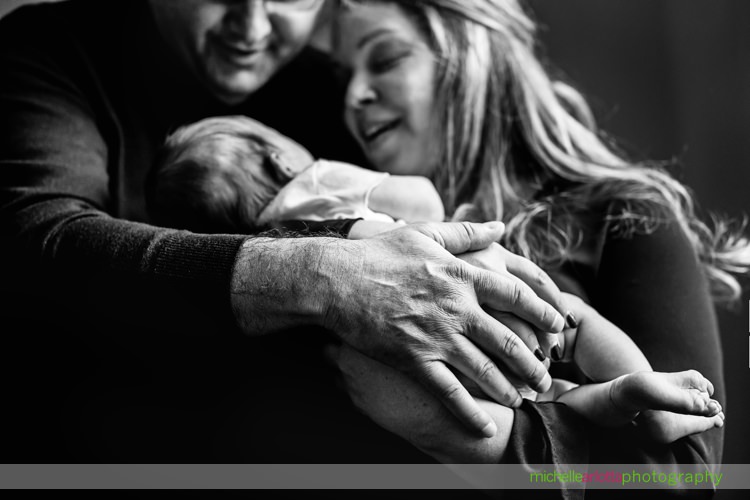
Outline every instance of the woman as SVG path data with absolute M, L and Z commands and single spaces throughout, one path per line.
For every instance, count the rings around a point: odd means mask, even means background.
M 343 0 L 338 7 L 335 32 L 336 58 L 350 74 L 346 100 L 346 122 L 375 168 L 393 173 L 430 175 L 441 193 L 448 212 L 458 219 L 505 221 L 508 228 L 503 244 L 555 273 L 562 287 L 589 300 L 596 309 L 631 335 L 658 372 L 696 368 L 716 384 L 716 399 L 724 398 L 718 333 L 711 299 L 725 303 L 738 299 L 741 288 L 731 273 L 747 271 L 750 255 L 747 241 L 732 234 L 722 222 L 712 230 L 694 216 L 692 199 L 684 187 L 659 169 L 627 162 L 600 138 L 584 100 L 572 87 L 551 80 L 534 54 L 534 24 L 515 0 L 451 0 L 387 1 Z M 618 432 L 581 431 L 582 421 L 557 404 L 528 404 L 516 411 L 483 400 L 479 402 L 504 425 L 494 438 L 483 439 L 466 432 L 417 385 L 348 349 L 333 352 L 355 404 L 379 424 L 442 461 L 480 462 L 568 463 L 721 462 L 722 431 L 714 430 L 662 447 L 633 445 L 631 429 Z

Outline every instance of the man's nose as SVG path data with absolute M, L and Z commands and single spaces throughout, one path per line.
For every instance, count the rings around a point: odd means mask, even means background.
M 229 31 L 232 36 L 249 45 L 254 45 L 263 41 L 270 36 L 273 28 L 266 9 L 265 0 L 246 0 L 241 2 L 237 2 L 232 8 L 228 14 L 227 19 Z
M 354 73 L 348 83 L 346 94 L 346 103 L 348 107 L 355 109 L 360 109 L 368 104 L 375 102 L 377 99 L 377 93 L 367 78 L 362 73 Z

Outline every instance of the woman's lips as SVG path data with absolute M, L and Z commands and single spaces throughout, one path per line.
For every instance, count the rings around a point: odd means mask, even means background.
M 400 120 L 398 119 L 384 121 L 372 122 L 367 124 L 363 124 L 359 126 L 360 135 L 367 146 L 371 147 L 377 143 L 380 143 L 383 138 L 400 125 Z

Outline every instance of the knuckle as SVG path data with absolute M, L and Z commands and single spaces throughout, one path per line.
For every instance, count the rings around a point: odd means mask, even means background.
M 524 300 L 525 296 L 524 290 L 522 286 L 516 281 L 512 286 L 510 293 L 510 301 L 513 306 L 518 306 L 522 304 Z
M 551 279 L 547 273 L 540 269 L 537 269 L 536 274 L 534 279 L 536 284 L 540 287 L 546 287 L 552 283 Z
M 541 382 L 544 377 L 546 373 L 546 369 L 544 367 L 541 363 L 533 363 L 530 367 L 527 374 L 527 379 L 533 383 Z
M 507 334 L 505 338 L 502 343 L 502 351 L 507 357 L 511 358 L 515 357 L 518 352 L 520 348 L 520 340 L 516 335 L 512 334 Z
M 497 368 L 493 361 L 488 359 L 479 366 L 477 373 L 479 380 L 483 382 L 488 383 L 493 380 L 497 372 Z
M 471 238 L 476 235 L 476 226 L 470 222 L 462 221 L 459 226 L 463 229 L 465 236 L 469 238 L 469 239 L 473 239 Z
M 461 398 L 463 387 L 458 383 L 453 383 L 445 387 L 441 388 L 440 394 L 443 400 L 454 402 L 457 401 Z
M 549 308 L 545 307 L 542 310 L 541 314 L 540 319 L 543 324 L 552 323 L 553 319 L 553 313 Z

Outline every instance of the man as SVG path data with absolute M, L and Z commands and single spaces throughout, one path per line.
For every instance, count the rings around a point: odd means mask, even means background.
M 421 225 L 358 241 L 336 238 L 249 238 L 244 235 L 202 235 L 149 226 L 143 186 L 157 149 L 170 129 L 211 115 L 248 114 L 301 142 L 318 156 L 347 160 L 356 154 L 341 125 L 335 84 L 325 58 L 306 47 L 323 0 L 187 0 L 113 1 L 75 0 L 58 4 L 23 8 L 0 22 L 0 230 L 3 236 L 2 278 L 10 343 L 6 351 L 18 354 L 5 373 L 24 378 L 10 393 L 17 414 L 11 421 L 25 431 L 5 451 L 10 455 L 42 449 L 52 459 L 88 458 L 89 447 L 96 455 L 141 461 L 155 456 L 198 460 L 236 439 L 215 434 L 236 401 L 244 398 L 256 413 L 274 414 L 280 390 L 293 396 L 302 373 L 297 365 L 316 357 L 302 348 L 315 333 L 308 328 L 287 342 L 241 338 L 237 330 L 253 337 L 307 325 L 324 327 L 342 342 L 419 380 L 471 429 L 488 436 L 495 434 L 494 423 L 465 390 L 449 367 L 472 379 L 502 404 L 518 406 L 521 398 L 495 363 L 538 390 L 550 385 L 545 365 L 531 353 L 540 341 L 517 336 L 480 307 L 513 313 L 543 332 L 561 332 L 564 322 L 559 293 L 536 267 L 490 246 L 503 232 L 499 225 Z M 236 383 L 248 375 L 244 368 L 255 363 L 296 374 L 289 383 L 271 373 L 271 393 L 238 391 Z M 453 256 L 486 249 L 485 256 L 527 280 L 556 310 L 510 273 L 483 271 Z M 336 221 L 309 230 L 347 236 L 357 221 Z

